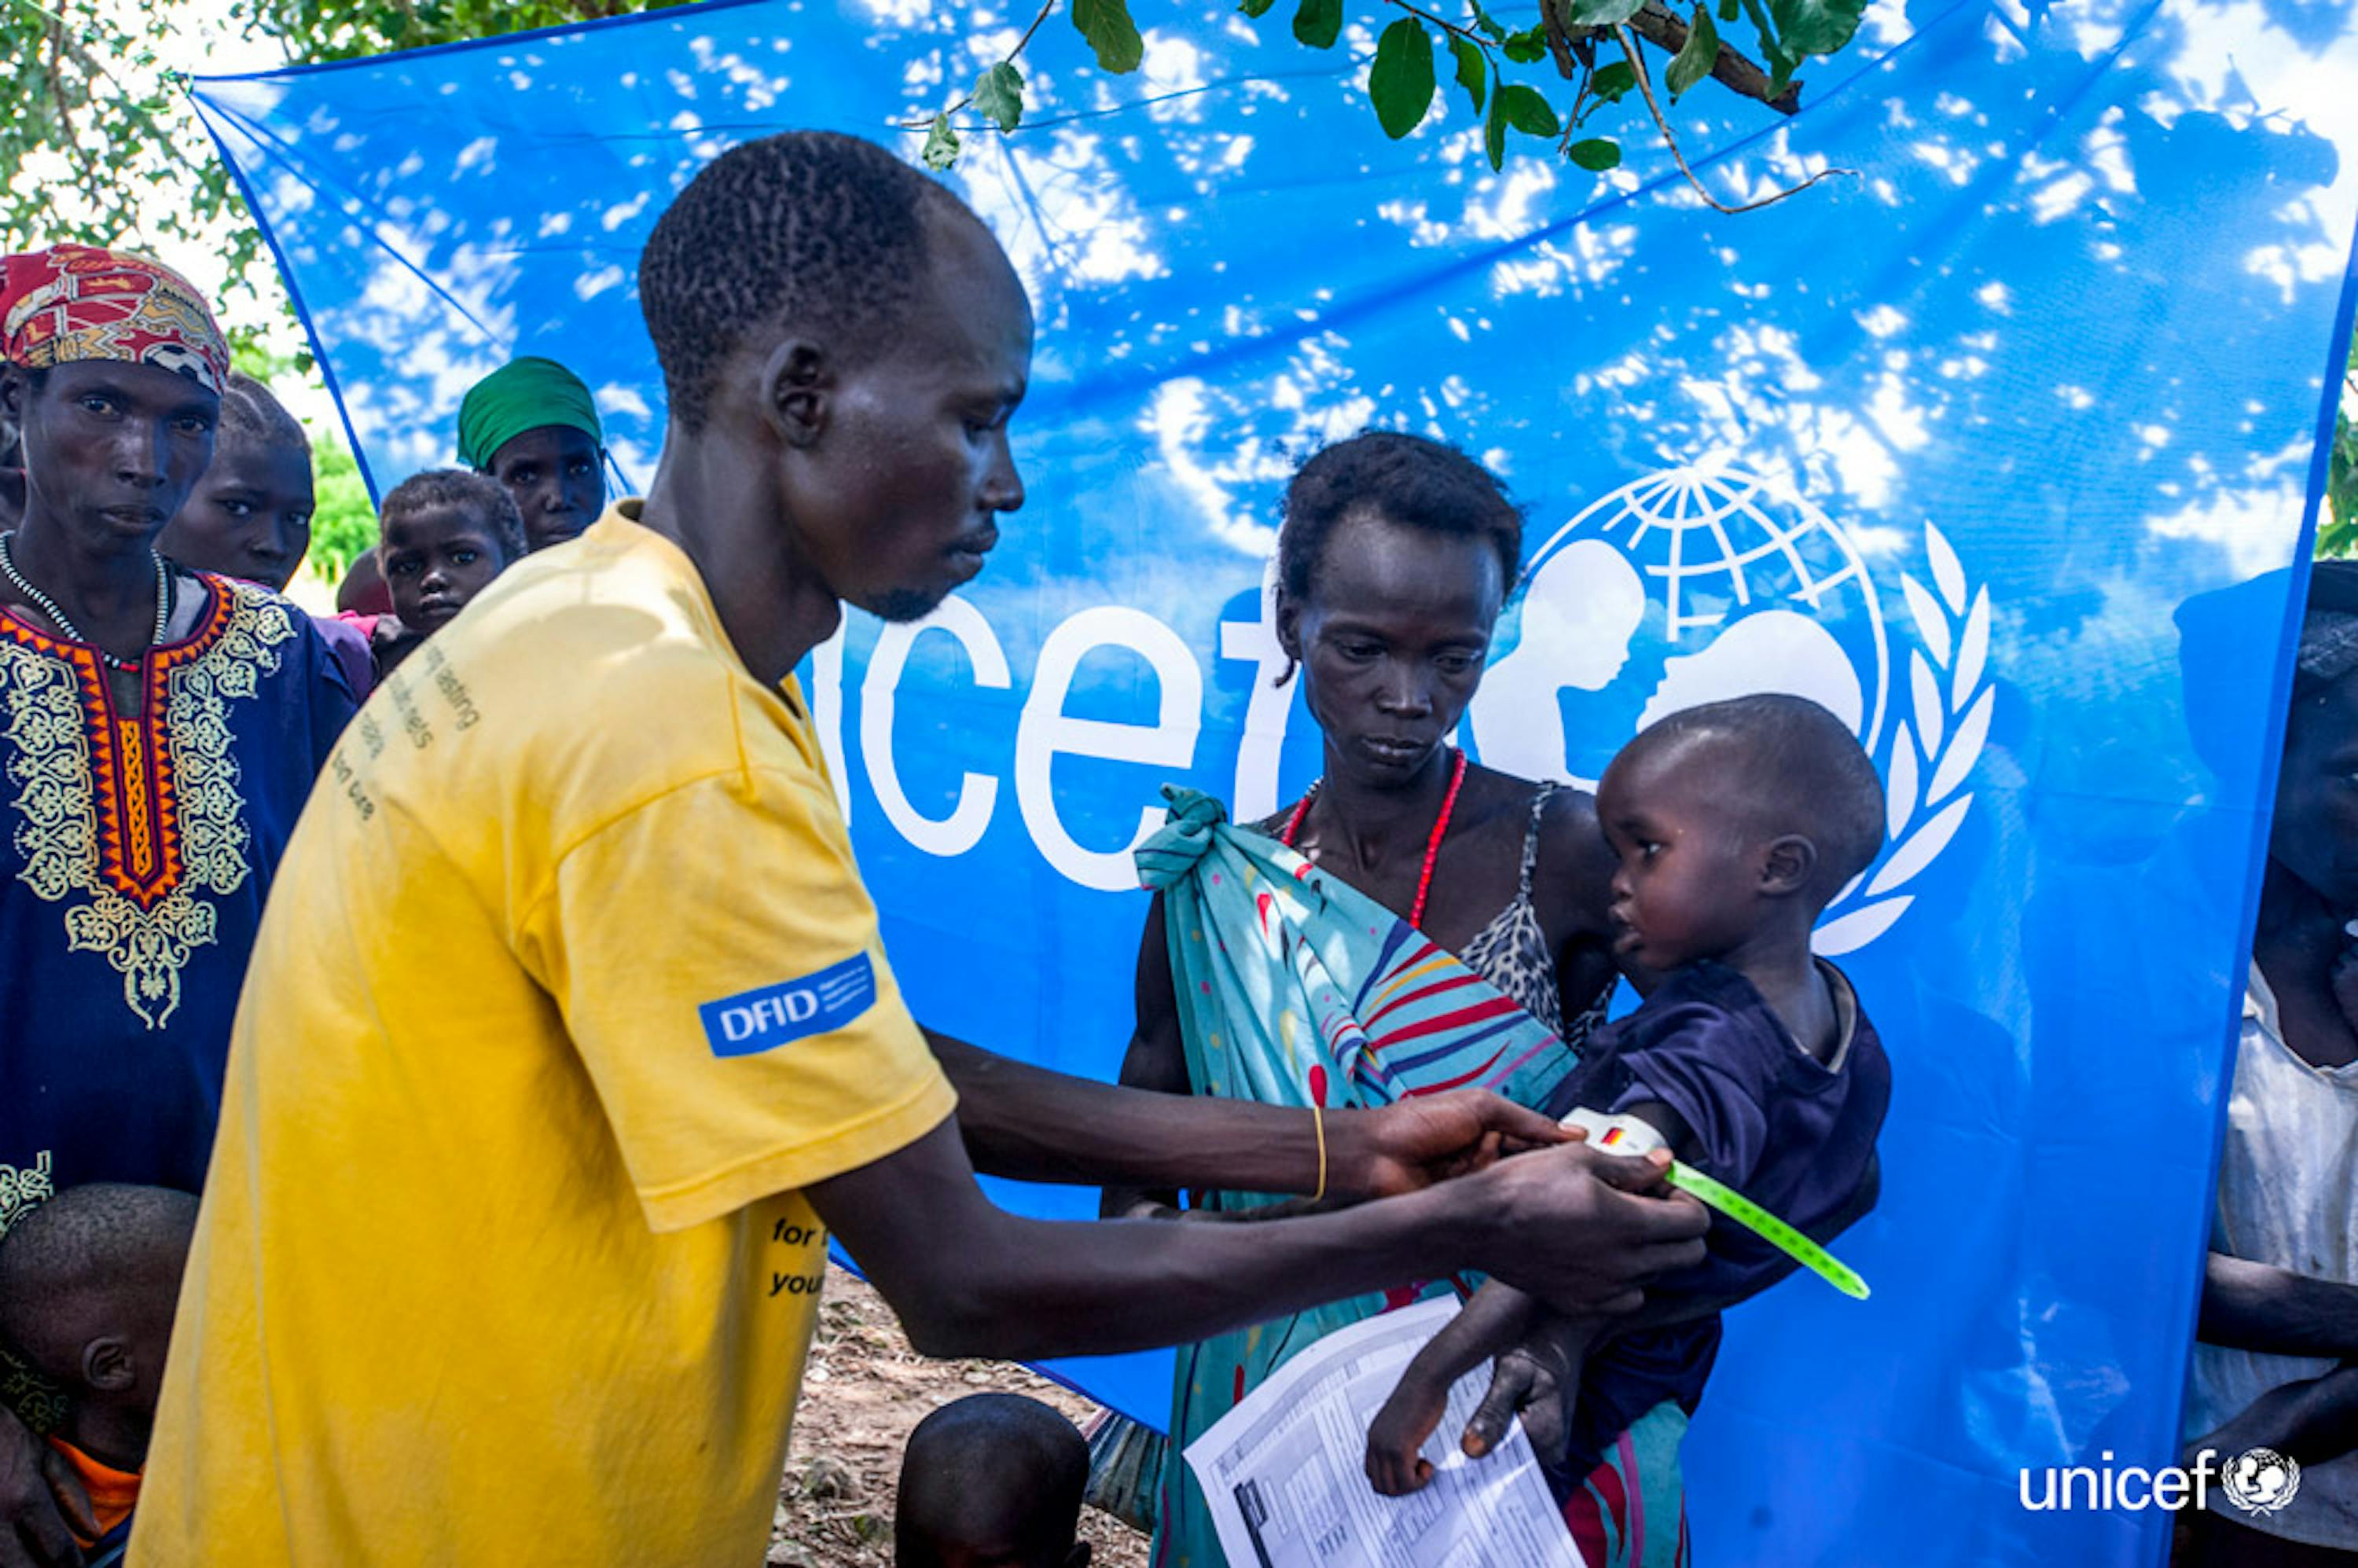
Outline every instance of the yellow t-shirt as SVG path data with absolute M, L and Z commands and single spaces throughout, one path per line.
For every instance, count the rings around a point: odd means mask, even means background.
M 333 754 L 279 868 L 236 1022 L 219 1136 L 174 1334 L 136 1529 L 135 1564 L 338 1567 L 527 1563 L 696 1567 L 761 1561 L 824 1273 L 824 1234 L 797 1188 L 885 1157 L 942 1123 L 955 1099 L 884 963 L 874 914 L 797 692 L 763 687 L 739 662 L 688 558 L 622 503 L 579 540 L 515 566 L 373 696 Z

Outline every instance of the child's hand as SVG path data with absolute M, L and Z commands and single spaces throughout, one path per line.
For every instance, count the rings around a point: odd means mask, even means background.
M 1445 1412 L 1448 1387 L 1423 1377 L 1412 1365 L 1378 1413 L 1368 1431 L 1364 1468 L 1375 1492 L 1387 1497 L 1403 1496 L 1422 1488 L 1432 1477 L 1433 1466 L 1420 1452 Z
M 1460 1438 L 1461 1450 L 1470 1457 L 1482 1458 L 1505 1439 L 1509 1428 L 1520 1416 L 1536 1453 L 1547 1461 L 1562 1454 L 1568 1437 L 1565 1390 L 1553 1357 L 1545 1353 L 1545 1347 L 1527 1341 L 1501 1354 L 1493 1363 L 1491 1383 Z
M 1516 1343 L 1495 1358 L 1491 1383 L 1461 1437 L 1461 1451 L 1472 1457 L 1483 1457 L 1505 1439 L 1509 1426 L 1519 1418 L 1538 1458 L 1549 1468 L 1561 1469 L 1571 1436 L 1569 1414 L 1579 1387 L 1588 1347 L 1597 1334 L 1598 1325 L 1549 1314 L 1529 1325 Z

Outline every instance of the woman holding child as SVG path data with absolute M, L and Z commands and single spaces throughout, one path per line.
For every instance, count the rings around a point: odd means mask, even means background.
M 1520 560 L 1522 516 L 1490 473 L 1458 450 L 1412 435 L 1371 431 L 1314 455 L 1289 484 L 1278 548 L 1277 627 L 1325 742 L 1323 778 L 1254 836 L 1213 831 L 1217 805 L 1183 795 L 1167 831 L 1141 856 L 1160 889 L 1141 940 L 1137 1029 L 1121 1075 L 1126 1085 L 1326 1108 L 1384 1103 L 1468 1085 L 1535 1105 L 1569 1074 L 1615 983 L 1609 884 L 1615 864 L 1586 794 L 1475 766 L 1448 742 L 1479 683 L 1495 622 Z M 1172 1418 L 1174 1446 L 1201 1433 L 1293 1351 L 1328 1331 L 1415 1296 L 1351 1301 L 1181 1350 Z M 1262 899 L 1315 894 L 1292 923 L 1346 968 L 1370 976 L 1339 1025 L 1316 997 L 1258 995 L 1246 968 L 1220 963 L 1229 946 L 1260 941 L 1272 924 Z M 1176 1454 L 1163 1465 L 1154 1563 L 1161 1568 L 1207 1568 L 1222 1559 L 1199 1493 Z M 1677 1519 L 1674 1467 L 1665 1481 L 1625 1476 L 1616 1491 Z M 1107 1213 L 1175 1216 L 1178 1194 L 1112 1191 Z M 1266 1215 L 1265 1199 L 1215 1193 L 1191 1215 Z M 1184 969 L 1211 976 L 1186 988 L 1187 1024 L 1174 974 L 1174 950 Z
M 1766 695 L 1696 708 L 1653 726 L 1617 758 L 1597 798 L 1473 766 L 1446 742 L 1476 689 L 1494 623 L 1520 556 L 1520 516 L 1491 475 L 1455 449 L 1406 435 L 1371 432 L 1314 456 L 1289 486 L 1279 545 L 1278 630 L 1325 741 L 1324 777 L 1256 833 L 1227 827 L 1215 803 L 1175 790 L 1171 823 L 1139 855 L 1145 881 L 1160 891 L 1141 948 L 1137 1032 L 1122 1076 L 1129 1084 L 1313 1108 L 1390 1103 L 1466 1085 L 1556 1115 L 1573 1108 L 1636 1117 L 1679 1157 L 1736 1185 L 1823 1241 L 1872 1206 L 1888 1065 L 1847 981 L 1809 950 L 1824 902 L 1868 864 L 1883 840 L 1880 780 L 1848 727 L 1810 701 Z M 1658 1568 L 1687 1560 L 1679 1446 L 1718 1345 L 1718 1312 L 1782 1278 L 1790 1261 L 1714 1228 L 1712 1262 L 1674 1278 L 1633 1317 L 1634 1298 L 1581 1322 L 1536 1312 L 1503 1284 L 1453 1278 L 1316 1309 L 1182 1350 L 1174 1385 L 1171 1438 L 1183 1449 L 1296 1350 L 1344 1325 L 1444 1291 L 1473 1301 L 1417 1358 L 1369 1430 L 1365 1465 L 1379 1491 L 1416 1491 L 1431 1476 L 1420 1454 L 1456 1377 L 1498 1356 L 1491 1390 L 1463 1435 L 1467 1453 L 1485 1453 L 1521 1408 L 1575 1542 L 1591 1568 Z M 1219 1563 L 1222 1552 L 1191 1473 L 1167 1457 L 1161 1465 L 1157 1567 Z M 1185 1218 L 1263 1218 L 1293 1207 L 1253 1194 L 1210 1193 Z M 1600 1029 L 1618 957 L 1650 997 L 1629 1020 Z M 1109 1212 L 1177 1217 L 1178 1194 L 1114 1193 Z

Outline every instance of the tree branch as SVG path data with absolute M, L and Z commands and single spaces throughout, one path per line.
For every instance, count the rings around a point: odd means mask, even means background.
M 1723 41 L 1711 72 L 1712 78 L 1734 92 L 1758 101 L 1788 116 L 1799 112 L 1801 82 L 1789 82 L 1781 93 L 1770 96 L 1771 79 L 1768 70 Z M 1660 0 L 1650 0 L 1628 25 L 1641 37 L 1673 55 L 1685 46 L 1691 24 L 1668 9 Z
M 1012 63 L 1024 50 L 1039 28 L 1055 10 L 1058 0 L 1047 0 L 1012 49 L 999 63 Z M 969 92 L 939 112 L 942 116 L 956 114 L 972 103 L 974 94 Z M 901 123 L 899 128 L 905 130 L 926 130 L 933 124 L 932 120 Z
M 1617 28 L 1572 25 L 1564 9 L 1564 0 L 1542 0 L 1541 14 L 1547 39 L 1561 76 L 1574 81 L 1594 68 L 1593 41 L 1610 36 Z M 1771 78 L 1766 69 L 1723 41 L 1710 76 L 1728 89 L 1790 116 L 1799 111 L 1801 83 L 1790 81 L 1783 91 L 1771 95 Z M 1673 56 L 1685 45 L 1691 25 L 1659 0 L 1650 0 L 1627 26 L 1632 30 Z
M 1491 41 L 1477 32 L 1457 24 L 1454 24 L 1405 0 L 1384 0 L 1388 4 L 1441 28 L 1446 33 L 1463 38 L 1481 49 L 1487 59 L 1492 49 Z
M 1778 191 L 1763 199 L 1736 206 L 1722 203 L 1703 185 L 1686 160 L 1656 97 L 1650 77 L 1628 24 L 1617 25 L 1614 31 L 1635 72 L 1647 105 L 1683 178 L 1708 206 L 1724 214 L 1733 215 L 1763 208 L 1797 194 L 1836 174 L 1858 178 L 1857 170 L 1831 168 L 1809 178 L 1799 185 Z

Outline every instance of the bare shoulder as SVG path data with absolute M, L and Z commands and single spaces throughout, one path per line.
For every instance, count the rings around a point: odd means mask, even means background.
M 1555 914 L 1569 925 L 1602 930 L 1609 924 L 1610 885 L 1617 862 L 1598 819 L 1594 795 L 1576 787 L 1560 786 L 1551 794 L 1541 814 L 1538 865 L 1533 881 L 1534 898 L 1545 917 Z
M 1612 862 L 1612 852 L 1603 834 L 1595 796 L 1589 791 L 1563 784 L 1552 790 L 1541 814 L 1541 852 L 1543 864 L 1551 860 L 1560 866 L 1576 863 Z

